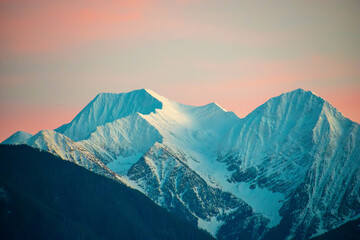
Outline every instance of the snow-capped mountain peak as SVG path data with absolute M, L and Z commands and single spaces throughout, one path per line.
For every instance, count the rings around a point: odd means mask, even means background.
M 213 102 L 199 107 L 177 103 L 145 88 L 126 93 L 100 93 L 70 122 L 53 131 L 43 131 L 26 140 L 27 144 L 48 151 L 100 173 L 109 174 L 107 167 L 120 175 L 123 181 L 146 194 L 157 203 L 183 218 L 208 230 L 222 240 L 292 238 L 304 239 L 325 232 L 360 216 L 360 146 L 360 125 L 346 118 L 328 102 L 312 92 L 299 89 L 272 98 L 242 119 Z
M 75 117 L 71 122 L 60 127 L 55 130 L 67 136 L 76 141 L 83 140 L 89 137 L 90 135 L 97 127 L 113 121 L 130 115 L 135 113 L 148 114 L 155 111 L 157 109 L 161 109 L 163 104 L 144 89 L 140 89 L 126 93 L 103 93 L 99 94 Z

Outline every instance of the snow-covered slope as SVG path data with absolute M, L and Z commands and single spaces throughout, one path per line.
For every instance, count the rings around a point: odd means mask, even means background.
M 100 94 L 92 101 L 70 122 L 53 131 L 42 131 L 25 142 L 29 145 L 52 152 L 67 160 L 73 161 L 95 171 L 115 174 L 107 168 L 117 173 L 116 177 L 144 193 L 157 203 L 180 217 L 206 229 L 220 239 L 228 240 L 245 239 L 279 239 L 294 238 L 303 239 L 330 230 L 360 215 L 359 177 L 360 169 L 360 134 L 359 125 L 347 119 L 327 102 L 311 92 L 300 89 L 273 98 L 242 119 L 213 103 L 202 106 L 192 106 L 176 103 L 150 90 L 143 89 L 127 93 L 116 94 L 108 93 Z
M 111 170 L 106 167 L 106 165 L 91 153 L 80 143 L 76 143 L 69 138 L 55 131 L 49 130 L 43 130 L 38 133 L 32 137 L 28 139 L 25 143 L 30 146 L 46 151 L 50 152 L 60 157 L 65 160 L 71 161 L 92 171 L 115 179 L 120 179 Z
M 288 237 L 308 238 L 315 234 L 322 233 L 334 228 L 351 219 L 359 217 L 360 211 L 359 181 L 360 171 L 360 138 L 359 125 L 347 119 L 327 102 L 311 92 L 299 89 L 269 100 L 250 114 L 238 125 L 233 127 L 220 146 L 221 155 L 218 160 L 226 163 L 232 173 L 230 180 L 234 182 L 247 183 L 255 189 L 260 188 L 284 194 L 286 200 L 280 211 L 280 215 L 285 218 L 279 228 L 289 222 L 290 215 L 293 223 Z
M 306 171 L 312 163 L 312 159 L 309 156 L 310 152 L 314 145 L 314 130 L 324 109 L 325 101 L 312 93 L 300 89 L 271 99 L 251 113 L 237 125 L 233 127 L 219 147 L 220 156 L 219 160 L 226 162 L 230 170 L 235 171 L 232 175 L 232 180 L 238 182 L 254 181 L 261 187 L 265 187 L 275 192 L 280 192 L 287 194 L 292 191 L 303 178 Z
M 56 131 L 65 135 L 76 141 L 82 140 L 88 138 L 90 135 L 97 127 L 113 121 L 130 115 L 135 113 L 148 114 L 156 110 L 154 109 L 161 108 L 162 105 L 160 101 L 150 95 L 145 89 L 141 89 L 127 93 L 118 94 L 108 93 L 103 93 L 99 94 L 69 123 L 59 127 Z
M 1 144 L 24 144 L 27 140 L 33 136 L 32 134 L 21 131 L 18 131 L 12 135 L 2 142 Z
M 122 118 L 98 127 L 96 129 L 90 136 L 90 138 L 79 142 L 90 151 L 100 158 L 103 162 L 108 164 L 113 170 L 122 174 L 126 174 L 128 170 L 134 162 L 134 161 L 139 159 L 147 150 L 157 142 L 162 142 L 163 137 L 159 133 L 156 128 L 149 124 L 139 113 L 135 113 L 135 114 Z

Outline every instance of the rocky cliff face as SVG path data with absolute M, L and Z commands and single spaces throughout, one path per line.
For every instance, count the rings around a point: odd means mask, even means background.
M 252 232 L 261 235 L 265 227 L 269 220 L 259 214 L 255 214 L 249 205 L 235 195 L 225 191 L 220 187 L 215 187 L 210 185 L 186 164 L 186 158 L 181 152 L 177 152 L 161 144 L 157 143 L 137 162 L 131 167 L 128 173 L 129 179 L 137 183 L 141 190 L 153 200 L 160 205 L 165 207 L 175 214 L 184 218 L 196 225 L 206 229 L 214 235 L 219 227 L 233 218 L 231 216 L 237 215 L 239 220 L 236 224 L 238 228 L 245 232 Z M 248 223 L 250 218 L 259 225 L 254 228 L 254 225 Z

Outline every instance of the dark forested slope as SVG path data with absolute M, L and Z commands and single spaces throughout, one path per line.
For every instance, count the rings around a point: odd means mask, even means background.
M 182 239 L 213 239 L 209 234 L 194 227 L 176 218 L 160 207 L 155 204 L 143 194 L 124 185 L 102 176 L 98 175 L 72 163 L 63 160 L 49 153 L 40 151 L 27 146 L 12 146 L 0 145 L 0 239 L 140 239 L 150 239 L 156 240 L 167 239 L 171 240 Z
M 311 239 L 316 240 L 340 240 L 338 239 L 345 240 L 359 240 L 360 238 L 360 219 L 358 219 L 346 223 L 337 228 L 330 231 L 320 236 Z

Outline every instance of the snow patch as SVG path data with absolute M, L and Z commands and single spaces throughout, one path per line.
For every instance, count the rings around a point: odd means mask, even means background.
M 198 227 L 207 231 L 212 235 L 215 237 L 217 232 L 219 229 L 224 223 L 223 221 L 219 221 L 215 216 L 211 218 L 210 221 L 207 221 L 200 218 L 198 218 Z
M 143 154 L 139 153 L 134 155 L 125 157 L 121 156 L 120 156 L 115 160 L 114 161 L 107 164 L 107 167 L 116 173 L 117 173 L 125 177 L 128 171 L 131 167 L 134 164 L 141 158 Z
M 246 202 L 252 207 L 255 212 L 263 214 L 266 217 L 270 219 L 269 227 L 273 227 L 279 224 L 282 218 L 279 214 L 279 211 L 283 204 L 285 200 L 285 196 L 281 193 L 275 193 L 263 188 L 257 187 L 253 188 L 255 189 L 250 189 L 250 183 L 241 182 L 236 184 L 236 190 L 234 189 L 233 193 L 237 196 L 242 199 Z

